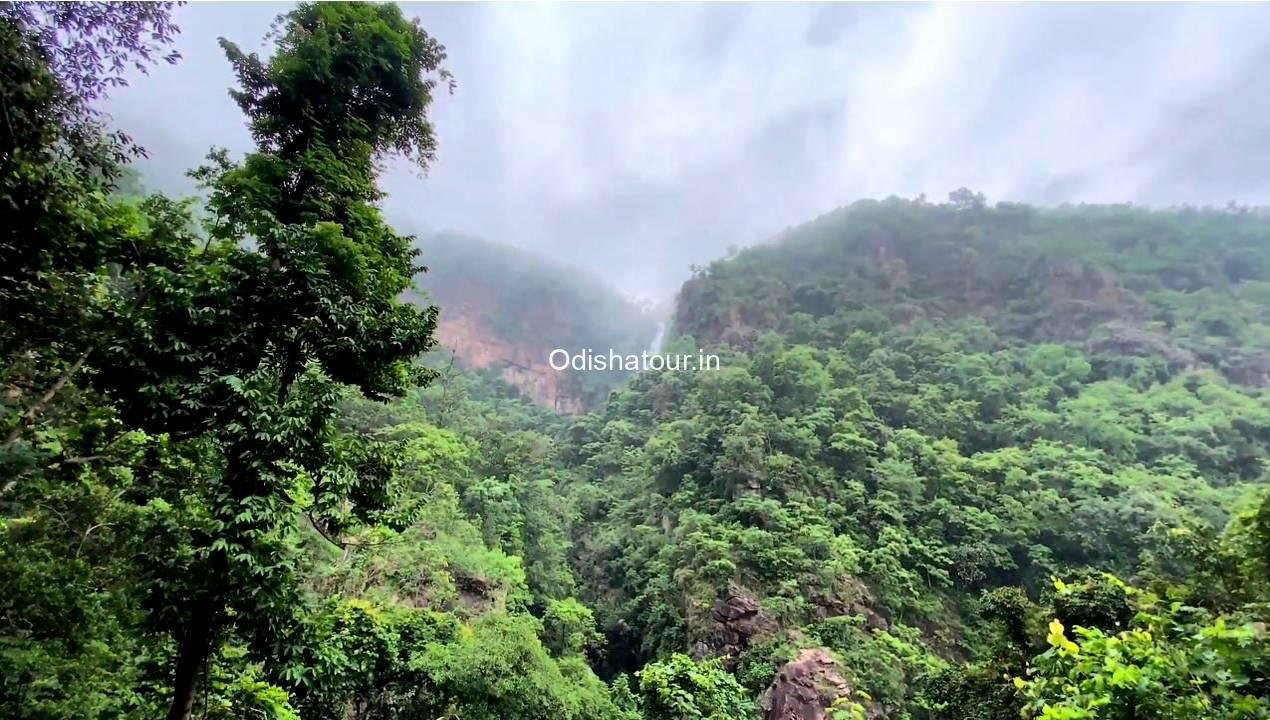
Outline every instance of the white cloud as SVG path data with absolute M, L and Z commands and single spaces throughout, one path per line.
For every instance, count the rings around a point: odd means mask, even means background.
M 441 142 L 440 160 L 424 180 L 397 166 L 386 177 L 388 213 L 409 226 L 459 229 L 569 257 L 633 291 L 662 294 L 672 291 L 690 263 L 707 261 L 732 243 L 748 243 L 861 196 L 930 194 L 934 199 L 963 184 L 1000 198 L 1042 201 L 1265 202 L 1270 174 L 1270 93 L 1259 80 L 1270 57 L 1270 7 L 1252 5 L 1058 5 L 514 4 L 406 5 L 448 47 L 460 89 L 438 99 L 432 112 Z M 246 148 L 250 141 L 224 88 L 232 79 L 214 40 L 219 34 L 254 47 L 280 6 L 194 4 L 181 9 L 185 60 L 118 94 L 111 107 L 121 124 L 154 150 L 156 171 L 167 181 L 197 162 L 210 144 Z

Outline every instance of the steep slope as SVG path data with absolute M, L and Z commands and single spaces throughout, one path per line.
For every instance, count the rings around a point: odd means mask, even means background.
M 641 352 L 656 334 L 656 324 L 642 308 L 578 270 L 553 263 L 523 251 L 472 237 L 453 234 L 431 234 L 418 239 L 428 271 L 415 281 L 426 293 L 426 300 L 441 307 L 437 338 L 463 368 L 493 371 L 536 403 L 569 415 L 597 407 L 612 388 L 627 376 L 622 372 L 586 373 L 551 368 L 550 355 L 557 348 L 575 353 L 583 349 L 613 349 L 622 354 Z
M 1259 569 L 1228 559 L 1251 551 L 1270 519 L 1270 393 L 1252 366 L 1270 350 L 1270 220 L 1252 213 L 1096 207 L 1047 209 L 987 204 L 963 193 L 946 205 L 904 201 L 862 202 L 791 231 L 779 241 L 712 264 L 683 287 L 668 352 L 714 346 L 723 357 L 721 371 L 643 373 L 618 392 L 602 412 L 575 421 L 561 456 L 574 470 L 573 565 L 609 641 L 604 671 L 617 673 L 677 653 L 721 659 L 772 718 L 787 716 L 786 699 L 797 696 L 804 717 L 826 717 L 828 703 L 853 704 L 869 717 L 1018 718 L 1025 696 L 1051 703 L 1053 687 L 1001 679 L 1055 672 L 1039 643 L 1049 619 L 1124 634 L 1137 616 L 1195 633 L 1222 612 L 1252 650 L 1230 662 L 1264 685 L 1255 657 L 1265 657 L 1264 606 L 1240 605 L 1266 596 Z M 1226 704 L 1211 717 L 1242 717 L 1240 707 L 1263 707 L 1242 689 L 1220 700 L 1206 688 L 1195 702 Z M 1165 597 L 1197 607 L 1194 619 L 1173 618 L 1150 598 Z M 1160 594 L 1132 595 L 1103 572 L 1127 578 Z M 1066 648 L 1067 636 L 1050 626 L 1048 643 Z M 1250 519 L 1217 537 L 1239 511 Z M 1159 635 L 1159 626 L 1132 626 Z

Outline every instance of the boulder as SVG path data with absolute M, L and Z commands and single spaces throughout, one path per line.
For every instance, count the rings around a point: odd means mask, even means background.
M 761 606 L 760 602 L 752 595 L 732 584 L 728 589 L 727 594 L 716 602 L 711 609 L 707 627 L 703 629 L 695 650 L 696 657 L 723 656 L 738 656 L 762 638 L 769 636 L 779 630 L 779 624 Z
M 849 697 L 852 690 L 828 651 L 822 648 L 809 648 L 801 651 L 796 658 L 783 666 L 761 698 L 762 720 L 828 720 L 830 708 L 841 698 Z

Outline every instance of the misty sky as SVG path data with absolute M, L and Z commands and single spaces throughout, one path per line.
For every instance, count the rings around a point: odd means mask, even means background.
M 459 88 L 437 98 L 432 111 L 440 142 L 439 160 L 425 178 L 396 166 L 385 177 L 387 214 L 403 231 L 458 230 L 537 250 L 594 271 L 626 292 L 662 299 L 674 292 L 692 263 L 701 263 L 861 197 L 945 195 L 963 185 L 1000 199 L 1041 202 L 1124 201 L 1151 204 L 1270 204 L 1270 15 L 1262 5 L 712 5 L 405 4 L 447 48 Z M 216 144 L 243 152 L 251 147 L 241 114 L 225 92 L 233 78 L 215 40 L 220 35 L 257 50 L 272 18 L 288 5 L 198 3 L 179 9 L 181 64 L 158 68 L 112 96 L 107 109 L 153 156 L 141 167 L 149 185 L 170 191 L 188 187 L 181 175 Z

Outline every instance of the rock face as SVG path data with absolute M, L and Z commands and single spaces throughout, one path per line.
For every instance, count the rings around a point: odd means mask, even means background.
M 835 594 L 813 594 L 808 598 L 814 608 L 815 617 L 820 620 L 842 616 L 861 616 L 863 620 L 863 627 L 869 631 L 890 630 L 890 622 L 878 611 L 875 597 L 865 584 L 853 578 L 844 582 Z
M 1180 346 L 1165 334 L 1161 332 L 1144 329 L 1127 322 L 1116 321 L 1107 323 L 1099 327 L 1086 345 L 1091 351 L 1112 353 L 1121 355 L 1146 357 L 1155 356 L 1162 357 L 1173 371 L 1189 370 L 1195 368 L 1199 361 L 1194 353 Z
M 698 657 L 719 656 L 737 656 L 762 638 L 770 635 L 779 629 L 778 623 L 763 609 L 757 599 L 735 586 L 730 586 L 727 595 L 716 602 L 710 612 L 707 623 L 695 648 L 695 653 Z
M 1236 354 L 1227 359 L 1224 370 L 1229 378 L 1234 382 L 1254 387 L 1270 387 L 1270 353 L 1265 352 Z
M 656 321 L 644 304 L 624 295 L 568 263 L 476 237 L 444 232 L 423 234 L 414 240 L 429 268 L 415 277 L 415 288 L 402 295 L 406 301 L 440 308 L 436 331 L 441 353 L 453 353 L 454 367 L 495 373 L 530 401 L 564 414 L 576 414 L 598 407 L 608 399 L 609 392 L 630 374 L 623 368 L 601 369 L 592 367 L 555 370 L 552 366 L 552 352 L 560 348 L 574 357 L 588 350 L 593 356 L 615 351 L 618 355 L 639 354 L 656 334 Z M 557 366 L 568 360 L 557 355 Z
M 501 339 L 499 333 L 482 319 L 482 314 L 475 308 L 459 305 L 444 309 L 439 318 L 436 335 L 440 343 L 454 352 L 455 358 L 462 367 L 476 370 L 490 368 L 497 369 L 502 378 L 535 403 L 564 414 L 578 414 L 585 411 L 583 399 L 574 392 L 565 371 L 558 371 L 550 366 L 549 357 L 552 348 L 517 345 Z
M 762 720 L 827 720 L 830 709 L 838 699 L 850 697 L 851 689 L 832 657 L 822 648 L 803 649 L 796 658 L 783 666 L 763 696 L 761 702 Z
M 456 573 L 454 577 L 455 588 L 457 592 L 456 604 L 467 609 L 471 613 L 480 615 L 502 607 L 503 599 L 494 584 L 480 577 L 463 573 Z

